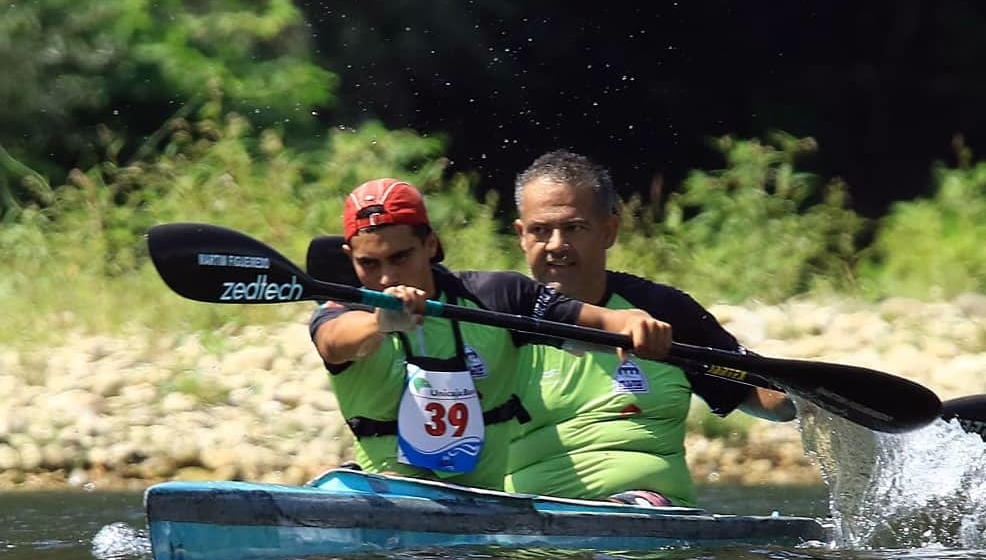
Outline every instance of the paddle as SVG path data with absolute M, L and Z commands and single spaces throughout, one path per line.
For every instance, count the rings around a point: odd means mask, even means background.
M 316 280 L 273 249 L 259 241 L 234 230 L 212 225 L 179 223 L 154 226 L 147 234 L 152 260 L 166 284 L 180 295 L 194 300 L 217 303 L 274 303 L 303 300 L 331 300 L 359 303 L 374 307 L 401 309 L 403 304 L 397 298 L 372 290 Z M 928 424 L 941 414 L 941 402 L 934 393 L 919 384 L 879 371 L 839 364 L 772 358 L 676 343 L 672 343 L 669 361 L 686 363 L 708 374 L 743 382 L 756 380 L 752 372 L 764 380 L 853 422 L 875 430 L 894 433 L 912 430 Z M 425 315 L 488 325 L 614 347 L 631 347 L 629 338 L 621 334 L 521 316 L 427 301 Z
M 946 420 L 957 418 L 963 429 L 967 432 L 978 434 L 986 442 L 986 394 L 981 394 L 956 398 L 948 400 L 943 403 L 942 417 Z

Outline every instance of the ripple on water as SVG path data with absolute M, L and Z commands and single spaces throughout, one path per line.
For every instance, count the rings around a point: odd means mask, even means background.
M 92 539 L 91 553 L 97 560 L 119 560 L 150 556 L 151 550 L 149 539 L 145 530 L 135 528 L 124 522 L 116 522 L 103 526 Z

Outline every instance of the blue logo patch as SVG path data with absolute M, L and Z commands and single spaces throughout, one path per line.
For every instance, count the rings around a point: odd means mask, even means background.
M 468 345 L 464 345 L 463 350 L 466 364 L 473 379 L 487 377 L 487 370 L 484 361 L 477 351 Z
M 647 380 L 642 370 L 633 362 L 629 360 L 618 366 L 614 376 L 614 393 L 649 393 L 649 386 Z

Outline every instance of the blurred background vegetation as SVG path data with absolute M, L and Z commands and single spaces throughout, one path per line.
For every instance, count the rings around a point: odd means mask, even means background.
M 477 172 L 449 161 L 450 136 L 387 126 L 369 117 L 351 125 L 327 125 L 326 114 L 353 114 L 353 107 L 340 107 L 338 70 L 331 54 L 318 51 L 301 10 L 290 1 L 40 0 L 6 5 L 0 25 L 0 217 L 0 340 L 5 344 L 54 344 L 73 333 L 147 329 L 155 331 L 212 329 L 221 324 L 280 320 L 298 313 L 299 306 L 217 306 L 185 301 L 167 290 L 148 261 L 143 235 L 151 224 L 175 221 L 200 221 L 235 227 L 267 242 L 301 264 L 310 237 L 340 231 L 342 197 L 359 182 L 383 175 L 409 179 L 427 194 L 432 219 L 444 239 L 451 268 L 524 269 L 503 205 L 504 195 Z M 934 182 L 931 196 L 896 202 L 883 217 L 862 217 L 853 208 L 847 182 L 808 171 L 801 163 L 826 148 L 810 136 L 775 131 L 755 137 L 720 136 L 707 139 L 707 151 L 719 164 L 693 170 L 678 184 L 658 185 L 664 192 L 627 196 L 621 240 L 611 256 L 611 267 L 680 286 L 704 303 L 784 300 L 793 296 L 832 293 L 875 299 L 898 295 L 939 300 L 986 289 L 986 168 L 957 137 L 954 165 L 928 161 Z

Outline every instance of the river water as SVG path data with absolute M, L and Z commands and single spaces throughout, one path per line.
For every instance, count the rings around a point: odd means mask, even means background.
M 607 560 L 619 558 L 689 560 L 799 560 L 810 559 L 873 560 L 896 559 L 946 560 L 962 558 L 986 559 L 986 447 L 978 436 L 964 433 L 957 425 L 939 422 L 919 431 L 901 435 L 874 434 L 814 410 L 802 415 L 801 426 L 806 451 L 817 459 L 827 485 L 811 487 L 747 487 L 707 486 L 700 489 L 701 507 L 714 512 L 761 515 L 774 513 L 829 518 L 835 527 L 835 542 L 798 547 L 681 548 L 620 555 L 581 551 L 518 551 L 498 549 L 435 549 L 380 556 L 351 556 L 344 559 L 429 560 L 552 558 Z M 0 560 L 150 560 L 140 492 L 0 492 Z

